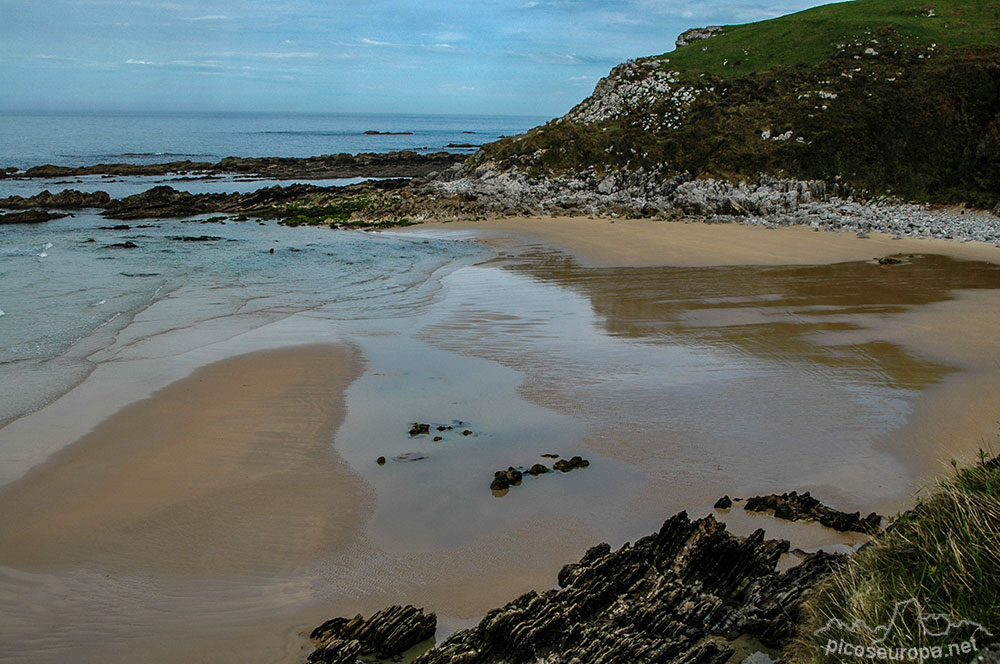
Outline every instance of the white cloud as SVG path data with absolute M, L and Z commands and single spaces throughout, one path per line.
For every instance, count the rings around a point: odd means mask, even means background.
M 398 44 L 390 42 L 375 40 L 368 38 L 363 38 L 359 40 L 363 44 L 373 46 L 389 47 L 393 47 L 402 46 L 402 44 Z

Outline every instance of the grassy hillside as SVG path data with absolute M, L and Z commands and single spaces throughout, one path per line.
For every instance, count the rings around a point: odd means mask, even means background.
M 904 48 L 926 47 L 935 44 L 942 49 L 995 49 L 1000 43 L 1000 2 L 985 0 L 857 0 L 822 6 L 764 22 L 726 27 L 724 32 L 708 40 L 691 44 L 659 57 L 681 71 L 727 76 L 764 72 L 776 67 L 817 65 L 836 55 L 840 44 L 865 41 L 891 28 Z
M 1000 203 L 1000 2 L 993 0 L 857 0 L 821 7 L 769 21 L 726 28 L 723 33 L 665 54 L 620 65 L 598 84 L 594 94 L 566 116 L 520 136 L 494 143 L 473 158 L 470 167 L 491 163 L 503 169 L 518 168 L 537 176 L 583 171 L 656 170 L 665 178 L 677 173 L 734 180 L 754 180 L 761 174 L 842 182 L 858 189 L 910 199 L 992 208 Z

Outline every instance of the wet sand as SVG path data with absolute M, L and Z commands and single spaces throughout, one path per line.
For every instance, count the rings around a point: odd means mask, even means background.
M 446 230 L 491 238 L 497 245 L 515 250 L 533 244 L 560 248 L 572 254 L 580 265 L 591 267 L 650 267 L 654 266 L 697 267 L 737 265 L 814 265 L 863 260 L 900 253 L 930 253 L 968 260 L 1000 261 L 1000 250 L 992 244 L 949 240 L 905 238 L 896 240 L 890 235 L 875 233 L 863 240 L 852 233 L 818 232 L 802 226 L 781 227 L 776 229 L 738 224 L 709 224 L 698 221 L 671 221 L 568 217 L 533 217 L 471 222 L 428 223 L 402 232 L 422 233 Z
M 31 570 L 57 565 L 88 563 L 107 569 L 182 570 L 190 574 L 220 571 L 266 576 L 302 566 L 356 538 L 372 500 L 365 486 L 332 451 L 329 444 L 344 415 L 343 391 L 359 372 L 358 358 L 348 349 L 332 346 L 313 346 L 253 353 L 215 363 L 120 411 L 75 443 L 0 492 L 0 564 Z
M 443 631 L 458 628 L 525 591 L 552 586 L 559 568 L 602 539 L 616 546 L 648 533 L 679 509 L 706 515 L 718 496 L 809 489 L 837 508 L 894 512 L 939 471 L 946 456 L 969 457 L 983 440 L 995 440 L 1000 319 L 1000 249 L 968 244 L 843 236 L 797 229 L 776 230 L 663 222 L 547 219 L 421 226 L 401 232 L 487 240 L 507 256 L 449 273 L 434 304 L 397 320 L 330 324 L 316 315 L 288 319 L 265 339 L 285 346 L 299 327 L 351 345 L 307 345 L 243 354 L 210 364 L 91 425 L 73 419 L 89 402 L 123 398 L 100 380 L 138 367 L 161 380 L 183 330 L 148 339 L 107 361 L 74 395 L 6 428 L 8 439 L 51 430 L 75 442 L 0 490 L 0 609 L 16 618 L 0 626 L 0 660 L 63 661 L 71 652 L 76 661 L 301 661 L 302 633 L 331 616 L 373 611 L 392 603 L 415 603 L 439 614 Z M 496 468 L 529 464 L 545 452 L 585 455 L 593 464 L 585 471 L 531 478 L 502 498 L 491 495 L 487 482 Z M 737 533 L 760 527 L 805 549 L 858 543 L 812 524 L 790 524 L 736 510 L 722 516 Z M 406 435 L 410 421 L 448 424 L 461 419 L 474 435 L 446 434 L 441 441 Z M 871 257 L 914 251 L 902 266 L 878 267 Z

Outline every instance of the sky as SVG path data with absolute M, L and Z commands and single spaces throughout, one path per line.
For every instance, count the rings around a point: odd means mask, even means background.
M 824 3 L 812 0 L 373 0 L 369 2 L 333 0 L 0 0 L 0 110 L 209 111 L 444 113 L 559 116 L 591 93 L 598 79 L 623 60 L 671 51 L 677 34 L 690 27 L 758 21 Z

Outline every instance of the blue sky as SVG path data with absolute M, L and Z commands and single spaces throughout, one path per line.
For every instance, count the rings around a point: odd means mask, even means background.
M 807 0 L 463 0 L 376 0 L 369 2 L 327 0 L 0 0 L 0 110 L 203 110 L 329 112 L 386 112 L 560 115 L 589 94 L 597 80 L 621 60 L 670 51 L 677 33 L 689 27 L 756 21 L 824 3 Z

